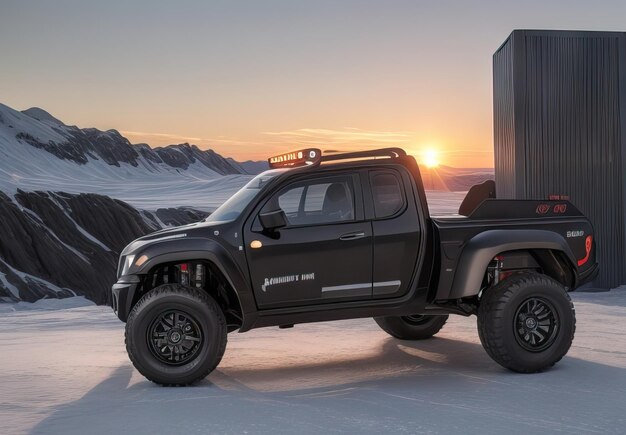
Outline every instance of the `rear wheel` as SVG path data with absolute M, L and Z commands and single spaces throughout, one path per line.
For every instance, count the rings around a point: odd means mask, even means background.
M 379 317 L 373 318 L 382 329 L 393 337 L 405 340 L 417 340 L 430 338 L 440 331 L 448 319 L 448 315 L 409 315 L 411 316 L 388 317 Z
M 514 275 L 485 292 L 481 299 L 478 311 L 478 329 L 480 340 L 489 356 L 504 367 L 517 372 L 528 373 L 539 372 L 554 365 L 567 353 L 573 340 L 575 329 L 575 313 L 573 305 L 565 287 L 549 277 L 535 273 L 524 273 Z
M 193 288 L 177 285 L 161 285 L 143 296 L 133 309 L 126 324 L 126 345 L 129 357 L 136 369 L 149 380 L 162 385 L 188 385 L 205 378 L 219 363 L 224 353 L 227 340 L 227 332 L 225 319 L 220 307 L 210 295 Z

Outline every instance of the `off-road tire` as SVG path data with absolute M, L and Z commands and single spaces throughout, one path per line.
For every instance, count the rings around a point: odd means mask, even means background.
M 493 287 L 485 290 L 480 300 L 477 323 L 480 340 L 488 355 L 500 365 L 513 371 L 523 373 L 536 373 L 551 367 L 563 358 L 570 348 L 574 337 L 576 320 L 574 307 L 565 287 L 550 277 L 536 273 L 519 273 L 512 276 Z M 549 340 L 544 344 L 545 348 L 529 350 L 521 345 L 531 346 L 524 342 L 521 322 L 524 317 L 519 314 L 527 301 L 536 300 L 545 301 L 556 314 L 555 318 L 558 328 L 554 334 L 549 334 L 553 341 L 549 344 Z
M 135 368 L 144 376 L 151 381 L 164 386 L 179 386 L 190 385 L 203 379 L 217 367 L 224 353 L 227 341 L 227 328 L 223 312 L 215 300 L 208 294 L 197 289 L 176 284 L 164 284 L 150 291 L 137 302 L 130 314 L 125 328 L 125 342 L 129 357 Z M 201 331 L 198 350 L 191 360 L 181 365 L 168 365 L 155 356 L 148 337 L 150 328 L 158 317 L 170 310 L 178 310 L 191 316 L 195 321 L 194 325 Z
M 420 340 L 430 338 L 440 331 L 448 319 L 448 315 L 425 315 L 421 316 L 409 316 L 387 317 L 375 317 L 374 319 L 381 328 L 390 335 L 396 338 L 404 340 Z

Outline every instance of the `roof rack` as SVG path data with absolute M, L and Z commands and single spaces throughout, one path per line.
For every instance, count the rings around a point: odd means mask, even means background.
M 391 148 L 386 148 L 367 151 L 360 151 L 347 153 L 343 153 L 327 155 L 323 155 L 320 161 L 331 161 L 353 159 L 373 157 L 384 157 L 397 158 L 401 157 L 406 156 L 406 152 L 400 148 L 395 147 Z
M 385 157 L 394 158 L 405 157 L 406 153 L 403 149 L 394 147 L 395 148 L 386 148 L 367 151 L 361 151 L 345 153 L 341 153 L 328 155 L 322 155 L 321 149 L 313 148 L 300 150 L 287 153 L 272 157 L 268 159 L 270 168 L 300 167 L 305 166 L 317 166 L 322 162 L 367 158 Z

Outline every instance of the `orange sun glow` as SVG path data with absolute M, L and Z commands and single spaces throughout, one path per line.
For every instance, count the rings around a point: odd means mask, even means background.
M 422 154 L 422 162 L 426 167 L 430 168 L 434 168 L 438 166 L 439 166 L 439 154 L 437 150 L 431 149 L 427 149 L 429 150 L 425 150 Z

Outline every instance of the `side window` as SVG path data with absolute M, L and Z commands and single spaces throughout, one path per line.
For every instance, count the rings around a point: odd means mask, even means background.
M 304 191 L 304 187 L 300 186 L 286 191 L 278 197 L 278 203 L 280 208 L 284 211 L 288 218 L 292 216 L 297 216 L 302 197 Z
M 376 218 L 383 218 L 391 216 L 398 212 L 402 208 L 404 204 L 400 180 L 396 175 L 390 172 L 373 172 L 370 176 Z
M 329 183 L 325 183 L 321 184 L 313 184 L 307 187 L 307 193 L 304 205 L 304 212 L 321 212 L 323 208 L 324 201 L 327 190 L 330 185 Z
M 353 221 L 355 217 L 354 187 L 351 177 L 333 177 L 300 182 L 289 187 L 278 194 L 278 203 L 280 207 L 286 214 L 289 225 L 293 226 L 308 225 L 317 225 Z

